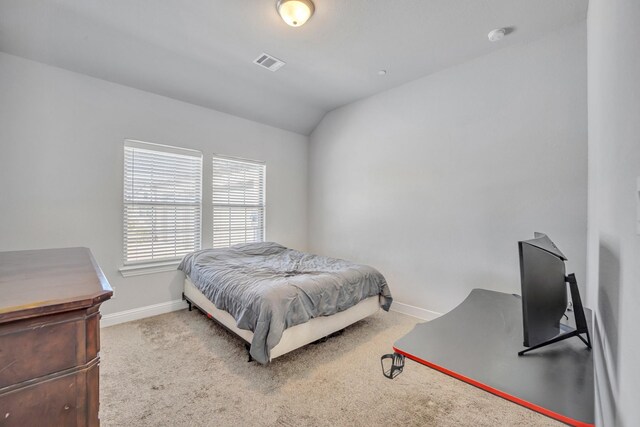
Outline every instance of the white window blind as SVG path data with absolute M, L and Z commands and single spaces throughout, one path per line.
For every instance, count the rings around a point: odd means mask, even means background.
M 202 152 L 135 141 L 125 141 L 124 158 L 124 264 L 144 263 L 177 259 L 192 251 L 200 249 L 201 243 L 201 206 Z
M 260 242 L 264 240 L 265 228 L 265 163 L 214 156 L 213 161 L 212 185 L 213 191 L 213 248 L 226 247 L 239 243 Z

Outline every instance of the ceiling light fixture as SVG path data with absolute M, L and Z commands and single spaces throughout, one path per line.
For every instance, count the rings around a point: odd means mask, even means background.
M 313 15 L 315 8 L 314 3 L 310 0 L 278 0 L 276 4 L 277 11 L 283 20 L 289 25 L 295 27 L 302 26 Z

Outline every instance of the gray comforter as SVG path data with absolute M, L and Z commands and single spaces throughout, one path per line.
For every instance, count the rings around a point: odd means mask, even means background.
M 185 256 L 178 268 L 188 275 L 194 284 L 218 309 L 225 310 L 233 316 L 239 328 L 254 332 L 250 353 L 256 361 L 264 364 L 270 360 L 270 350 L 278 344 L 285 329 L 308 321 L 312 318 L 331 315 L 349 308 L 368 297 L 380 295 L 380 306 L 388 312 L 392 299 L 385 277 L 372 267 L 355 264 L 342 260 L 313 255 L 293 250 L 271 242 L 236 245 L 223 249 L 208 249 L 194 252 Z

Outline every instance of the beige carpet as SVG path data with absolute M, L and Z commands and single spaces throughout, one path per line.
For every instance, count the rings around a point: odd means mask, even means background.
M 102 329 L 101 345 L 101 420 L 103 426 L 450 426 L 508 426 L 525 425 L 538 426 L 559 425 L 553 420 L 408 360 L 404 373 L 394 380 L 383 378 L 380 367 L 380 356 L 391 351 L 393 342 L 411 329 L 417 320 L 397 313 L 380 313 L 347 328 L 344 334 L 317 345 L 310 345 L 281 357 L 268 366 L 248 363 L 242 342 L 196 311 L 182 311 Z

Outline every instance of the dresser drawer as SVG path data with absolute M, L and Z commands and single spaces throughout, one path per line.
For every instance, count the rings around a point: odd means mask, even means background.
M 84 312 L 70 312 L 51 316 L 14 322 L 0 329 L 0 366 L 4 367 L 0 375 L 0 389 L 7 386 L 20 383 L 27 380 L 40 377 L 87 363 L 86 338 L 86 323 Z
M 87 370 L 78 371 L 31 385 L 4 394 L 0 393 L 0 427 L 51 426 L 61 426 L 70 427 L 74 426 L 97 425 L 97 415 L 92 423 L 87 419 L 86 376 L 88 371 L 98 371 L 97 365 Z

